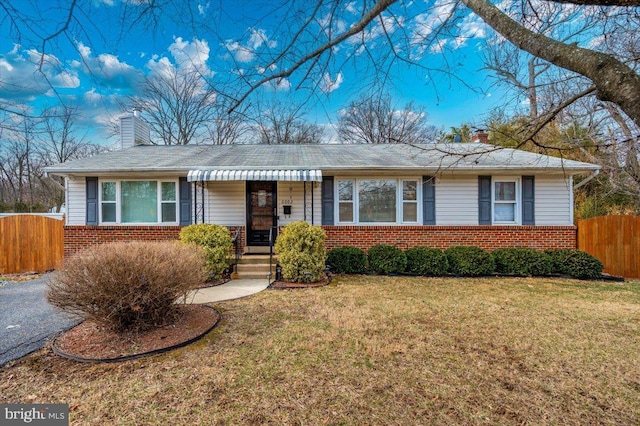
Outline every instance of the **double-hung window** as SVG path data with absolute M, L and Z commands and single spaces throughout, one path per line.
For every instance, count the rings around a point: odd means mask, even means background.
M 420 188 L 418 179 L 337 179 L 337 218 L 339 223 L 386 224 L 417 223 L 419 211 L 419 196 Z
M 338 198 L 339 222 L 354 222 L 354 180 L 338 180 Z
M 109 223 L 115 223 L 117 220 L 116 211 L 117 183 L 111 181 L 105 182 L 103 181 L 101 185 L 101 214 L 102 222 Z
M 177 214 L 177 181 L 137 180 L 120 180 L 118 181 L 102 181 L 100 187 L 101 223 L 119 223 L 123 224 L 132 223 L 138 224 L 143 223 L 169 223 L 174 224 L 178 221 Z
M 518 181 L 514 179 L 495 179 L 493 183 L 493 223 L 519 223 L 518 206 L 518 200 L 519 196 L 518 189 Z
M 414 180 L 402 180 L 402 193 L 403 201 L 402 206 L 403 222 L 418 222 L 418 181 Z

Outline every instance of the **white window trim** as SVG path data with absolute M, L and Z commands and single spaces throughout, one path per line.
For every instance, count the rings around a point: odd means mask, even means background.
M 99 179 L 98 187 L 99 189 L 98 211 L 99 215 L 99 224 L 112 226 L 116 225 L 129 226 L 177 226 L 180 222 L 179 195 L 179 179 L 108 179 Z M 136 181 L 153 181 L 157 182 L 157 222 L 132 222 L 122 223 L 121 216 L 121 182 L 127 182 Z M 116 208 L 116 222 L 104 222 L 102 216 L 102 182 L 116 182 L 116 198 L 115 202 Z M 162 182 L 171 182 L 175 184 L 176 192 L 176 201 L 164 201 L 164 203 L 174 202 L 176 209 L 176 222 L 162 222 Z M 107 203 L 113 203 L 109 201 Z
M 335 212 L 335 223 L 353 225 L 357 223 L 357 205 L 356 201 L 358 197 L 357 196 L 357 186 L 356 179 L 346 178 L 337 178 L 334 180 L 335 190 L 334 188 L 335 199 L 336 199 L 334 208 Z M 352 200 L 340 200 L 339 187 L 339 183 L 345 181 L 352 182 Z M 347 203 L 351 204 L 352 208 L 352 216 L 353 220 L 345 222 L 339 222 L 340 203 Z
M 503 176 L 497 177 L 493 176 L 491 184 L 491 208 L 492 224 L 501 225 L 520 225 L 521 223 L 521 177 L 515 177 Z M 495 184 L 501 182 L 511 182 L 515 183 L 515 189 L 516 193 L 514 202 L 506 202 L 496 201 Z M 496 204 L 514 204 L 514 221 L 499 221 L 495 220 L 495 208 Z
M 345 226 L 353 225 L 364 226 L 391 226 L 418 225 L 422 224 L 422 177 L 409 176 L 396 178 L 396 177 L 371 176 L 353 177 L 340 177 L 336 176 L 334 180 L 334 224 Z M 396 180 L 396 222 L 359 222 L 359 197 L 360 181 L 365 180 Z M 349 222 L 341 222 L 339 219 L 339 181 L 352 181 L 354 190 L 352 203 L 353 207 L 353 221 Z M 403 222 L 403 203 L 404 203 L 402 187 L 404 181 L 415 181 L 417 185 L 417 200 L 414 201 L 417 203 L 417 220 L 410 222 Z M 407 202 L 414 202 L 412 199 Z

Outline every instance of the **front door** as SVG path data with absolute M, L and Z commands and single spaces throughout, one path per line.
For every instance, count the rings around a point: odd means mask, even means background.
M 277 200 L 276 194 L 277 182 L 251 181 L 247 181 L 247 245 L 252 246 L 269 246 L 269 234 L 272 227 L 277 226 L 277 218 L 276 214 Z

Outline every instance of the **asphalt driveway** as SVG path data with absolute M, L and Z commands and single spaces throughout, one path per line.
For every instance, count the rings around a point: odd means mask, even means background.
M 36 279 L 19 283 L 0 283 L 0 367 L 12 360 L 19 358 L 44 346 L 51 337 L 77 324 L 79 321 L 62 313 L 49 304 L 45 296 L 49 274 Z

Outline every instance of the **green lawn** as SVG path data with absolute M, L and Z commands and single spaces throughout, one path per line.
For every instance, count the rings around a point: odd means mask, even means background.
M 223 313 L 222 325 L 200 342 L 168 354 L 119 364 L 88 365 L 60 359 L 46 349 L 0 370 L 0 402 L 69 402 L 72 424 L 426 424 L 640 424 L 640 282 L 612 283 L 554 279 L 433 279 L 390 277 L 337 277 L 329 287 L 287 291 L 266 291 L 250 298 L 216 304 Z

